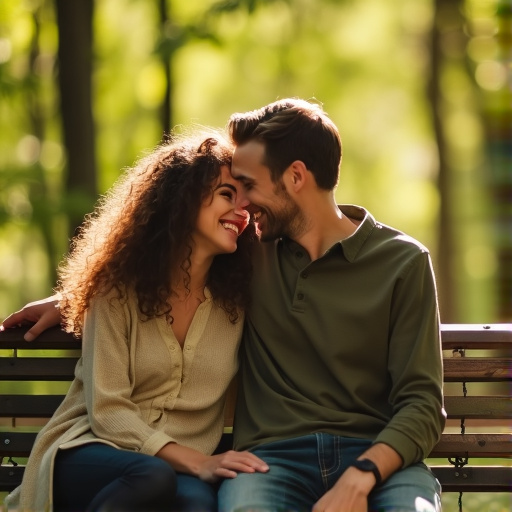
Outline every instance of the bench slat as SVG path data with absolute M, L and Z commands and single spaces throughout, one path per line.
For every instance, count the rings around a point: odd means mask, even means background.
M 441 440 L 430 453 L 429 458 L 467 457 L 494 458 L 498 457 L 508 458 L 512 457 L 512 434 L 443 434 Z M 0 432 L 0 456 L 27 457 L 36 438 L 37 432 Z M 232 434 L 224 433 L 221 440 L 220 451 L 226 451 L 232 448 Z
M 445 408 L 449 419 L 512 419 L 512 397 L 478 396 L 445 396 Z
M 448 350 L 452 350 L 460 348 L 469 349 L 510 349 L 512 342 L 512 323 L 504 324 L 484 324 L 480 325 L 470 324 L 441 324 L 441 333 L 443 349 Z
M 7 380 L 20 381 L 24 380 L 37 381 L 71 381 L 74 377 L 74 371 L 78 358 L 74 357 L 45 358 L 19 357 L 2 357 L 0 360 L 0 380 Z
M 433 472 L 441 483 L 444 492 L 511 492 L 512 471 L 512 467 L 492 466 L 478 466 L 458 468 L 451 466 L 430 466 Z
M 43 332 L 38 336 L 36 341 L 30 342 L 26 342 L 23 338 L 23 336 L 30 326 L 23 326 L 21 327 L 13 328 L 0 332 L 0 348 L 25 349 L 25 350 L 36 349 L 81 349 L 82 345 L 81 340 L 77 339 L 71 334 L 65 332 L 58 326 L 52 327 Z
M 0 395 L 0 417 L 29 418 L 35 417 L 50 418 L 65 397 L 62 395 Z
M 495 434 L 479 433 L 477 434 L 443 434 L 440 441 L 434 448 L 429 456 L 430 458 L 437 457 L 471 457 L 491 458 L 500 457 L 512 457 L 512 434 Z
M 449 358 L 444 358 L 444 378 L 445 382 L 458 382 L 462 381 L 471 382 L 494 382 L 512 380 L 512 358 L 457 357 L 451 357 Z
M 9 492 L 19 485 L 23 476 L 24 466 L 3 466 L 3 464 L 0 468 L 0 492 Z
M 0 432 L 0 457 L 27 457 L 31 450 L 38 432 Z

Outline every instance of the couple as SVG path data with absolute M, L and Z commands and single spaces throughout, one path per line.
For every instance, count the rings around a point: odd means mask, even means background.
M 233 147 L 216 135 L 206 135 L 199 143 L 190 138 L 162 146 L 122 178 L 91 216 L 59 273 L 60 311 L 51 300 L 29 305 L 4 321 L 5 328 L 23 321 L 38 321 L 32 334 L 61 320 L 67 329 L 83 336 L 83 356 L 77 366 L 75 380 L 62 406 L 39 436 L 21 486 L 7 500 L 20 510 L 159 510 L 192 511 L 215 510 L 224 511 L 374 511 L 427 512 L 440 510 L 440 484 L 421 462 L 437 441 L 444 426 L 438 308 L 434 279 L 428 249 L 404 234 L 378 222 L 362 207 L 336 205 L 334 194 L 341 160 L 341 142 L 337 128 L 317 104 L 290 98 L 229 119 L 228 131 Z M 240 339 L 238 393 L 234 430 L 235 451 L 212 455 L 221 434 L 224 399 L 228 385 L 238 370 L 237 352 Z M 255 220 L 262 241 L 255 240 Z

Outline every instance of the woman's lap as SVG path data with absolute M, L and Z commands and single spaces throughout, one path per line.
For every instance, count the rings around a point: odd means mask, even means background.
M 54 508 L 56 512 L 88 510 L 88 511 L 109 509 L 143 511 L 151 510 L 174 511 L 216 511 L 216 491 L 213 486 L 189 475 L 177 474 L 169 464 L 159 458 L 126 450 L 121 450 L 102 443 L 92 443 L 67 450 L 59 450 L 56 460 L 54 474 Z

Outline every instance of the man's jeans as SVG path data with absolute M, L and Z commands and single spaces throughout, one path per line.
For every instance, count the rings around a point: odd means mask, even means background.
M 240 474 L 234 479 L 228 479 L 223 482 L 219 491 L 219 512 L 310 512 L 313 506 L 334 484 L 351 463 L 370 446 L 371 442 L 367 440 L 346 438 L 323 433 L 317 433 L 301 437 L 269 443 L 250 450 L 270 466 L 269 473 Z M 397 472 L 380 486 L 372 491 L 369 497 L 369 512 L 441 512 L 440 496 L 441 490 L 438 481 L 424 464 L 419 463 Z

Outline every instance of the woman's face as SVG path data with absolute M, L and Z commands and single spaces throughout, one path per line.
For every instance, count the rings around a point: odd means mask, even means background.
M 192 237 L 195 252 L 200 252 L 206 257 L 224 253 L 230 253 L 236 250 L 238 237 L 247 226 L 249 219 L 249 214 L 245 208 L 249 203 L 245 196 L 241 186 L 232 176 L 228 166 L 222 166 L 220 176 L 213 190 L 212 195 L 207 197 L 202 203 Z

